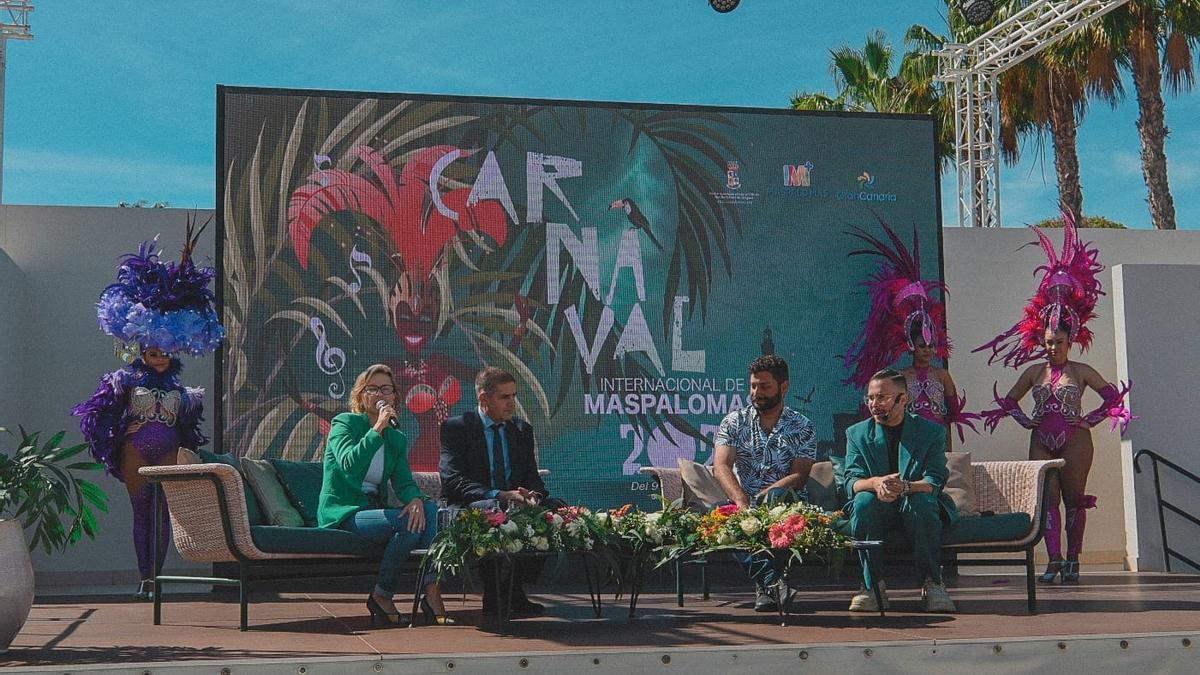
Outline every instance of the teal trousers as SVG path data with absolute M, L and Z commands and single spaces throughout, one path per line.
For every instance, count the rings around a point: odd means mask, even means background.
M 882 540 L 887 532 L 899 524 L 903 527 L 913 551 L 914 563 L 919 580 L 931 579 L 941 584 L 942 579 L 939 558 L 942 530 L 941 506 L 931 494 L 925 493 L 914 494 L 889 502 L 882 501 L 872 492 L 858 492 L 851 503 L 850 522 L 854 538 L 860 540 Z M 876 580 L 882 580 L 883 560 L 882 550 L 869 551 L 864 549 L 859 552 L 866 585 L 870 589 Z

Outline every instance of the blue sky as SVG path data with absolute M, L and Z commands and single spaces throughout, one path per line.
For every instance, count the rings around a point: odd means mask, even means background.
M 217 84 L 571 99 L 783 107 L 796 90 L 832 90 L 828 51 L 842 45 L 861 46 L 869 30 L 884 29 L 899 47 L 908 24 L 920 23 L 943 32 L 943 0 L 746 0 L 732 14 L 716 14 L 704 0 L 485 0 L 110 2 L 40 0 L 31 18 L 35 41 L 8 43 L 3 200 L 15 204 L 115 205 L 118 201 L 167 201 L 178 207 L 211 207 L 214 203 L 215 88 Z M 1085 213 L 1110 217 L 1133 227 L 1151 227 L 1140 167 L 1135 105 L 1130 84 L 1126 102 L 1113 111 L 1101 104 L 1092 108 L 1079 133 Z M 1194 91 L 1167 101 L 1169 169 L 1180 228 L 1200 228 L 1200 93 Z M 1004 223 L 1018 225 L 1056 215 L 1053 159 L 1030 144 L 1020 165 L 1002 170 Z M 955 223 L 950 182 L 944 184 L 946 224 Z

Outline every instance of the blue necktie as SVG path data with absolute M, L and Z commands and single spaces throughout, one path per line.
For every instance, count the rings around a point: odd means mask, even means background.
M 490 426 L 492 433 L 492 440 L 491 457 L 492 461 L 491 480 L 493 488 L 499 490 L 507 490 L 507 484 L 504 458 L 503 453 L 502 423 L 494 423 Z

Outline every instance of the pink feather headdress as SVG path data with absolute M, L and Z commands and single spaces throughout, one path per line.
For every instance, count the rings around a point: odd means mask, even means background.
M 865 241 L 871 247 L 852 251 L 849 255 L 875 255 L 883 258 L 878 269 L 863 285 L 867 287 L 871 305 L 862 331 L 843 358 L 844 366 L 853 373 L 843 382 L 865 388 L 872 374 L 895 363 L 914 347 L 911 335 L 918 327 L 925 343 L 934 346 L 937 358 L 948 359 L 951 347 L 946 333 L 944 304 L 934 293 L 946 294 L 946 285 L 939 281 L 922 280 L 920 276 L 920 248 L 914 225 L 912 253 L 887 224 L 879 220 L 891 245 L 858 227 L 846 233 Z
M 1096 316 L 1094 309 L 1099 298 L 1103 294 L 1098 276 L 1105 267 L 1098 262 L 1099 249 L 1078 239 L 1075 218 L 1064 210 L 1064 243 L 1061 258 L 1056 252 L 1054 245 L 1040 229 L 1032 226 L 1048 259 L 1047 264 L 1037 267 L 1033 273 L 1044 273 L 1036 294 L 1027 302 L 1022 319 L 1006 332 L 972 351 L 992 349 L 989 365 L 999 360 L 1005 365 L 1015 368 L 1044 356 L 1044 331 L 1063 325 L 1067 327 L 1070 341 L 1077 344 L 1085 351 L 1090 346 L 1093 334 L 1085 324 Z

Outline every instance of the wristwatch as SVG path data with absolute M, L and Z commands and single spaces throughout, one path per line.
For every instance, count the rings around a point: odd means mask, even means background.
M 911 482 L 907 480 L 902 480 L 902 489 L 901 496 L 906 496 L 910 494 L 911 490 Z

